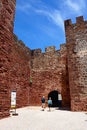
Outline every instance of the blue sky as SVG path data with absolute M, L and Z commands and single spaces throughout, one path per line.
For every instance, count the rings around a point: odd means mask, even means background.
M 16 10 L 14 26 L 14 33 L 18 36 L 19 40 L 22 40 L 25 44 L 25 45 L 31 49 L 34 49 L 41 48 L 43 52 L 44 51 L 46 47 L 54 45 L 58 51 L 60 48 L 60 44 L 65 43 L 66 41 L 65 37 L 64 24 L 64 20 L 71 19 L 72 19 L 72 22 L 75 23 L 76 17 L 84 15 L 84 20 L 87 20 L 87 13 L 86 15 L 87 9 L 87 0 L 16 0 Z

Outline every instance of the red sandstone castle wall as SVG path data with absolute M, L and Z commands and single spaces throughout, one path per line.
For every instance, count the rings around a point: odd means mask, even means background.
M 30 65 L 29 59 L 30 61 L 30 50 L 26 47 L 25 46 L 21 40 L 20 42 L 14 34 L 13 36 L 13 26 L 15 6 L 15 0 L 9 1 L 11 0 L 1 0 L 0 3 L 0 118 L 2 118 L 8 116 L 9 116 L 9 111 L 11 107 L 11 92 L 15 90 L 17 94 L 16 100 L 17 106 L 15 107 L 21 107 L 29 105 L 29 88 L 30 72 L 29 63 Z
M 72 24 L 70 20 L 65 21 L 66 40 L 67 44 L 65 45 L 61 45 L 61 47 L 60 51 L 56 51 L 54 47 L 50 47 L 46 48 L 46 52 L 42 53 L 40 49 L 31 51 L 27 48 L 26 48 L 22 42 L 17 39 L 17 37 L 13 37 L 13 24 L 14 18 L 15 4 L 15 0 L 9 1 L 11 0 L 1 0 L 0 3 L 0 118 L 4 117 L 9 116 L 9 112 L 11 104 L 11 91 L 16 90 L 17 94 L 17 107 L 21 107 L 29 105 L 40 105 L 41 103 L 41 98 L 43 94 L 48 100 L 48 94 L 52 91 L 56 90 L 61 93 L 63 101 L 63 106 L 70 106 L 70 101 L 71 103 L 71 110 L 75 111 L 82 110 L 87 110 L 87 21 L 84 21 L 82 17 L 77 18 L 77 20 L 76 24 Z M 31 73 L 32 80 L 32 84 L 30 85 L 30 75 Z M 31 52 L 31 56 L 30 58 L 30 54 Z
M 15 4 L 15 0 L 0 0 L 0 118 L 3 117 L 8 116 L 9 114 L 10 103 L 9 92 L 10 87 L 9 84 L 9 74 L 11 59 L 10 54 L 12 50 L 13 34 L 13 24 L 14 18 Z
M 17 94 L 16 100 L 17 104 L 17 108 L 20 107 L 26 106 L 29 105 L 29 87 L 30 73 L 29 62 L 30 58 L 29 53 L 30 55 L 29 51 L 31 51 L 26 47 L 25 46 L 23 42 L 19 40 L 18 39 L 15 35 L 14 38 L 14 43 L 12 48 L 11 57 L 11 62 L 9 75 L 10 79 L 9 77 L 10 90 L 10 94 L 11 96 L 11 91 L 14 91 L 15 90 Z
M 45 99 L 48 100 L 48 95 L 50 92 L 55 90 L 61 93 L 62 94 L 63 102 L 63 106 L 69 106 L 70 102 L 69 93 L 69 88 L 67 80 L 68 80 L 67 77 L 66 60 L 66 49 L 65 45 L 61 45 L 61 49 L 60 51 L 56 51 L 54 47 L 50 47 L 46 48 L 46 49 L 45 53 L 41 53 L 41 51 L 40 49 L 32 51 L 31 66 L 31 70 L 32 84 L 30 90 L 31 95 L 30 95 L 29 99 L 30 101 L 30 105 L 41 105 L 41 98 L 43 95 L 47 98 Z
M 70 93 L 71 99 L 71 110 L 75 111 L 82 110 L 87 110 L 87 21 L 84 21 L 82 16 L 76 19 L 76 23 L 74 24 L 72 24 L 71 20 L 67 20 L 66 19 L 65 24 L 66 40 L 68 53 L 67 58 L 68 56 L 68 64 L 69 80 Z

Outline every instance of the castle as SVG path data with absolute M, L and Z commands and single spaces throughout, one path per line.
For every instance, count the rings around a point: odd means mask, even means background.
M 0 118 L 4 117 L 9 116 L 9 112 L 11 105 L 11 93 L 12 91 L 16 91 L 17 96 L 16 101 L 16 106 L 17 108 L 31 105 L 35 105 L 36 106 L 41 105 L 41 98 L 44 94 L 47 100 L 49 96 L 51 96 L 53 101 L 53 105 L 54 107 L 58 105 L 58 95 L 61 94 L 62 100 L 62 107 L 68 107 L 73 111 L 87 111 L 87 21 L 84 21 L 83 16 L 77 17 L 76 19 L 76 23 L 73 24 L 71 20 L 65 20 L 64 23 L 65 27 L 66 43 L 60 45 L 60 50 L 56 50 L 55 46 L 53 46 L 46 48 L 44 53 L 41 52 L 41 49 L 31 50 L 25 46 L 23 42 L 19 40 L 18 40 L 17 36 L 13 34 L 14 21 L 15 7 L 15 0 L 9 1 L 11 0 L 1 0 L 0 3 Z

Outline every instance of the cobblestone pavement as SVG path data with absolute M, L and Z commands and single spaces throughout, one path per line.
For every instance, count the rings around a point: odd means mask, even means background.
M 50 110 L 49 112 L 47 107 L 45 110 L 46 111 L 42 111 L 40 107 L 24 107 L 26 108 L 17 109 L 18 116 L 13 116 L 11 115 L 10 117 L 6 118 L 0 120 L 0 130 L 87 130 L 87 113 L 85 112 L 74 112 L 63 110 L 58 110 L 54 108 L 51 108 L 51 112 Z

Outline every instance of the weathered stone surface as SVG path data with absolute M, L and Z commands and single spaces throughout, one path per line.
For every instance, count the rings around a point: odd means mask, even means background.
M 12 50 L 13 36 L 13 26 L 14 18 L 15 4 L 15 0 L 9 1 L 11 0 L 0 0 L 0 118 L 2 117 L 9 116 L 10 101 L 9 94 L 9 88 L 10 90 L 9 81 L 9 75 L 10 65 L 11 61 L 10 54 Z
M 29 100 L 30 98 L 30 105 L 41 105 L 41 98 L 43 95 L 47 98 L 45 99 L 48 100 L 48 94 L 52 91 L 57 91 L 62 94 L 63 104 L 63 106 L 70 106 L 70 100 L 69 96 L 70 92 L 69 93 L 69 88 L 67 80 L 67 75 L 66 58 L 67 50 L 66 52 L 66 47 L 63 43 L 61 46 L 61 50 L 56 52 L 55 47 L 49 47 L 44 50 L 46 50 L 45 53 L 41 53 L 41 51 L 40 49 L 34 50 L 33 51 L 31 59 L 31 70 L 32 82 L 33 80 L 32 85 L 30 89 L 30 93 L 31 93 Z
M 30 50 L 26 47 L 22 41 L 18 40 L 16 36 L 14 34 L 14 43 L 12 48 L 11 57 L 10 72 L 9 71 L 10 79 L 9 83 L 10 85 L 10 94 L 11 92 L 11 91 L 15 90 L 17 94 L 17 107 L 21 107 L 29 105 L 29 99 L 28 101 L 29 91 L 29 83 L 30 75 L 29 60 L 30 60 L 29 53 Z
M 1 0 L 0 3 L 0 118 L 4 117 L 9 116 L 9 112 L 11 105 L 11 91 L 15 90 L 17 93 L 17 107 L 21 107 L 29 105 L 41 105 L 41 97 L 44 95 L 48 100 L 48 96 L 50 92 L 54 91 L 58 91 L 62 96 L 62 105 L 66 107 L 66 106 L 71 107 L 72 112 L 73 111 L 83 111 L 81 110 L 87 111 L 87 21 L 84 21 L 82 16 L 77 18 L 75 24 L 72 24 L 71 20 L 67 20 L 66 19 L 65 24 L 66 44 L 62 44 L 60 47 L 60 50 L 56 50 L 54 46 L 46 48 L 44 53 L 41 52 L 41 49 L 31 50 L 25 46 L 23 42 L 20 40 L 18 40 L 17 36 L 13 34 L 13 28 L 15 9 L 15 0 Z
M 87 110 L 87 21 L 84 21 L 82 16 L 76 19 L 76 24 L 72 24 L 71 21 L 72 20 L 65 21 L 65 25 L 66 39 L 67 44 L 66 42 L 66 44 L 68 52 L 67 56 L 68 60 L 68 64 L 69 80 L 70 93 L 71 99 L 71 110 L 75 111 L 82 110 Z

